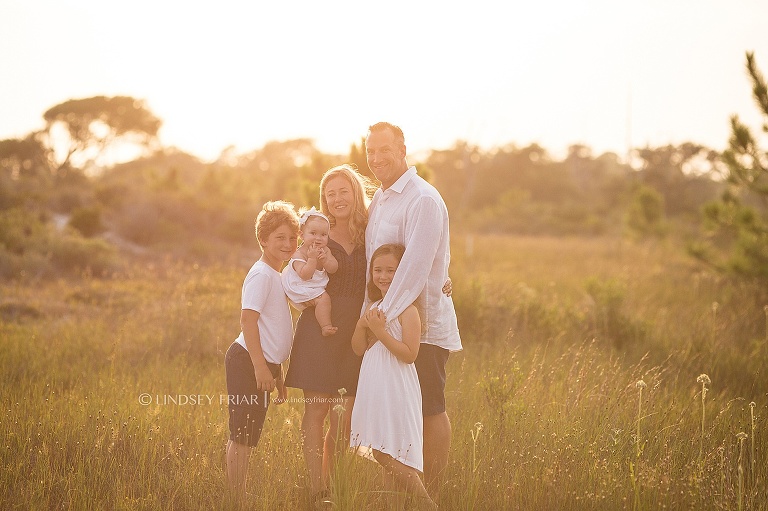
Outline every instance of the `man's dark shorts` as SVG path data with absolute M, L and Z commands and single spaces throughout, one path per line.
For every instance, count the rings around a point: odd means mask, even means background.
M 450 351 L 432 344 L 421 343 L 415 363 L 421 388 L 422 398 L 422 413 L 424 417 L 440 414 L 446 411 L 445 399 L 446 365 Z
M 265 419 L 270 399 L 268 391 L 259 391 L 257 385 L 253 364 L 248 351 L 235 341 L 229 348 L 225 357 L 225 368 L 228 398 L 230 440 L 240 444 L 255 447 L 258 443 Z M 280 365 L 267 362 L 269 368 L 275 378 L 280 377 Z

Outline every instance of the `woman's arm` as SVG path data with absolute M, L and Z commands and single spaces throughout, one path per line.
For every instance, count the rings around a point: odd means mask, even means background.
M 416 306 L 410 305 L 398 318 L 402 326 L 403 336 L 403 340 L 397 340 L 385 330 L 386 318 L 383 312 L 378 309 L 369 310 L 366 315 L 369 327 L 377 337 L 391 353 L 404 363 L 409 364 L 414 362 L 418 354 L 420 342 L 421 322 Z

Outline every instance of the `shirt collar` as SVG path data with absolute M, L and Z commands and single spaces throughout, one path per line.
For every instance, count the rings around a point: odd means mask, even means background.
M 406 185 L 417 173 L 415 166 L 410 166 L 404 174 L 387 189 L 387 191 L 391 190 L 398 193 L 402 193 Z

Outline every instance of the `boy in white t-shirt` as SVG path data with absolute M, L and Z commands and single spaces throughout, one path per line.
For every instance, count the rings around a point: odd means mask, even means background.
M 257 239 L 262 250 L 262 256 L 250 269 L 243 283 L 241 303 L 241 333 L 228 349 L 225 359 L 225 365 L 228 399 L 230 436 L 226 451 L 227 473 L 230 490 L 235 498 L 241 501 L 244 497 L 249 455 L 252 447 L 257 445 L 263 426 L 269 402 L 269 394 L 274 388 L 278 390 L 277 404 L 286 399 L 281 365 L 289 356 L 292 344 L 293 330 L 290 309 L 282 285 L 280 271 L 296 250 L 300 222 L 292 204 L 280 201 L 266 203 L 256 219 L 255 228 Z

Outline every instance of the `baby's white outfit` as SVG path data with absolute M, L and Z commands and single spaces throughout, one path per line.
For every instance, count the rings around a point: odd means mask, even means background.
M 284 291 L 293 306 L 298 310 L 303 310 L 306 306 L 301 303 L 315 299 L 324 293 L 329 280 L 328 273 L 324 270 L 316 270 L 310 280 L 305 280 L 300 277 L 293 266 L 294 261 L 300 261 L 306 263 L 304 259 L 293 258 L 283 270 L 281 276 Z

